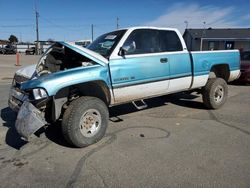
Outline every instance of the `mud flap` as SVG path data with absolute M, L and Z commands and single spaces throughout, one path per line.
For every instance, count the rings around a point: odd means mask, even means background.
M 18 113 L 15 125 L 16 129 L 20 136 L 28 140 L 29 137 L 39 129 L 45 125 L 47 124 L 47 123 L 44 118 L 42 112 L 29 102 L 27 101 L 25 101 L 22 105 Z

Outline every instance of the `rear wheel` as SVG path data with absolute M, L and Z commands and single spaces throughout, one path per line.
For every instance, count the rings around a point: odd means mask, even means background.
M 227 84 L 225 80 L 221 78 L 211 78 L 213 79 L 209 79 L 206 85 L 202 90 L 202 94 L 203 102 L 207 108 L 212 109 L 217 109 L 219 108 L 226 102 L 228 94 L 228 89 Z
M 108 124 L 108 120 L 109 116 L 108 109 L 105 103 L 101 100 L 97 98 L 93 97 L 82 97 L 77 99 L 71 103 L 65 112 L 63 117 L 62 124 L 62 131 L 65 138 L 69 143 L 77 147 L 85 147 L 94 143 L 98 142 L 104 135 Z

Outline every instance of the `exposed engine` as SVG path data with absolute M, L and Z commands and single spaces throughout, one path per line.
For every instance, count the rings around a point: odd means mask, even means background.
M 38 76 L 40 76 L 60 71 L 77 67 L 84 66 L 90 66 L 95 64 L 96 63 L 92 61 L 84 56 L 69 48 L 58 43 L 56 43 L 43 55 L 36 69 Z

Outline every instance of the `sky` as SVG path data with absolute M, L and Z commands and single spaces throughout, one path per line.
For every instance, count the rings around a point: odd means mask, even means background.
M 117 25 L 117 18 L 119 18 L 119 28 L 124 28 L 134 26 L 146 26 L 173 27 L 179 29 L 182 33 L 186 28 L 243 28 L 250 28 L 250 0 L 230 0 L 225 1 L 213 0 L 194 1 L 158 0 L 146 0 L 140 1 L 132 0 L 120 1 L 108 0 L 56 0 L 0 0 L 0 39 L 8 39 L 12 33 L 21 41 L 26 42 L 32 42 L 36 40 L 35 21 L 35 4 L 39 15 L 39 40 L 46 40 L 51 39 L 59 41 L 74 41 L 87 39 L 91 39 L 91 24 L 93 24 L 94 34 L 94 39 L 102 34 L 116 29 Z

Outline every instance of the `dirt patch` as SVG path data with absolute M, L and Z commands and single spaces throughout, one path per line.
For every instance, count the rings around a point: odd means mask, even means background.
M 14 78 L 10 77 L 5 77 L 1 78 L 1 80 L 12 80 Z

